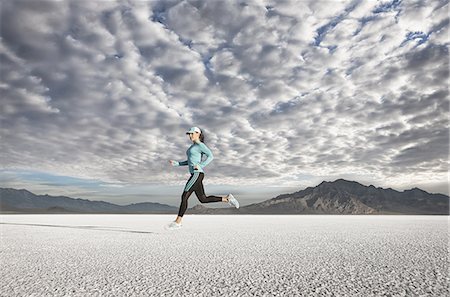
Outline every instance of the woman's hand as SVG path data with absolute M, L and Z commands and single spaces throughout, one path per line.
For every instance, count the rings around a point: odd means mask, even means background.
M 201 168 L 199 164 L 195 164 L 197 165 L 194 165 L 193 169 L 194 167 L 194 170 L 199 170 Z
M 170 162 L 172 166 L 176 166 L 178 162 L 174 160 L 169 160 L 169 164 Z

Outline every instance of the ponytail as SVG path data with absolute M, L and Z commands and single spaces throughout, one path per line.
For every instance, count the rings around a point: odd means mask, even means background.
M 202 129 L 201 128 L 201 133 L 199 137 L 199 139 L 203 144 L 204 142 L 204 134 Z

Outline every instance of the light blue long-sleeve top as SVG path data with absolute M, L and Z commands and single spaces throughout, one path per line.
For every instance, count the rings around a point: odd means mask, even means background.
M 212 161 L 214 157 L 211 151 L 204 143 L 199 141 L 199 142 L 193 144 L 187 149 L 186 154 L 188 159 L 184 161 L 177 161 L 178 164 L 175 164 L 175 166 L 184 166 L 189 165 L 189 171 L 191 174 L 195 172 L 204 172 L 202 169 Z M 208 157 L 202 161 L 202 156 L 205 155 Z M 196 171 L 194 168 L 195 165 L 198 165 Z

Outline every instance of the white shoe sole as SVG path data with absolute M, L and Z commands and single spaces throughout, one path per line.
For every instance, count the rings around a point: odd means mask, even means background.
M 182 225 L 178 226 L 174 226 L 169 224 L 167 225 L 165 225 L 165 229 L 168 230 L 175 230 L 180 229 L 184 226 Z
M 233 207 L 238 208 L 239 208 L 239 202 L 234 197 L 232 194 L 229 194 L 228 198 L 229 196 L 229 199 L 228 204 Z

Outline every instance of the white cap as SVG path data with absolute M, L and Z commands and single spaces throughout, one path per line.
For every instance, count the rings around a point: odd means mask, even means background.
M 201 133 L 201 132 L 200 128 L 196 127 L 191 127 L 189 131 L 186 132 L 186 134 L 192 133 L 196 132 Z

